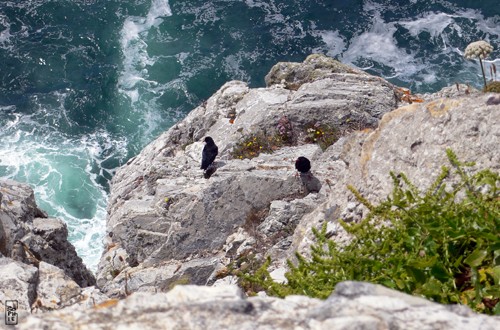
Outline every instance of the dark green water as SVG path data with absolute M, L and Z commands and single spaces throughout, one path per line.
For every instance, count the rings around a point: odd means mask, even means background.
M 497 1 L 372 1 L 226 0 L 222 1 L 128 0 L 3 0 L 0 4 L 0 139 L 0 176 L 28 183 L 34 187 L 39 204 L 52 215 L 63 219 L 69 224 L 71 240 L 90 267 L 94 268 L 100 256 L 109 180 L 118 166 L 137 153 L 149 142 L 210 96 L 226 81 L 236 79 L 248 82 L 252 87 L 263 86 L 265 75 L 277 61 L 302 61 L 309 53 L 323 53 L 364 69 L 416 92 L 431 92 L 456 82 L 466 82 L 480 88 L 482 79 L 478 63 L 463 60 L 463 51 L 470 42 L 485 38 L 496 48 L 487 62 L 500 65 L 500 9 Z

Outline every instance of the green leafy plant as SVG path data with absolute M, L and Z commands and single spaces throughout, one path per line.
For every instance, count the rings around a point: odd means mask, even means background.
M 447 150 L 448 159 L 455 170 L 451 172 L 450 168 L 443 167 L 439 176 L 427 191 L 419 191 L 404 174 L 391 174 L 394 186 L 391 194 L 380 204 L 374 205 L 367 200 L 353 187 L 348 187 L 356 198 L 368 208 L 369 213 L 359 224 L 340 223 L 352 236 L 352 242 L 340 247 L 326 236 L 326 226 L 314 231 L 317 241 L 311 248 L 311 256 L 307 258 L 298 253 L 295 264 L 288 260 L 289 271 L 286 275 L 288 282 L 284 284 L 274 282 L 267 271 L 270 259 L 254 272 L 241 275 L 250 290 L 260 287 L 272 295 L 283 296 L 291 294 L 303 294 L 314 297 L 325 298 L 329 296 L 338 282 L 349 280 L 367 281 L 384 285 L 407 293 L 425 297 L 440 303 L 463 303 L 477 311 L 490 314 L 500 314 L 500 218 L 499 175 L 489 170 L 483 170 L 471 175 L 469 168 L 472 164 L 460 163 L 452 150 Z

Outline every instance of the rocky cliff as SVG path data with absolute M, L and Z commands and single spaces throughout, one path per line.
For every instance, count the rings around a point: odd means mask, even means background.
M 203 104 L 194 110 L 183 120 L 162 135 L 116 173 L 113 179 L 107 226 L 108 236 L 107 252 L 101 260 L 97 276 L 98 285 L 110 296 L 123 297 L 127 292 L 144 291 L 166 291 L 176 283 L 211 284 L 227 272 L 228 265 L 246 267 L 245 261 L 250 257 L 260 259 L 267 255 L 273 256 L 276 277 L 284 273 L 283 262 L 297 251 L 306 253 L 312 241 L 311 229 L 326 223 L 335 240 L 347 240 L 336 220 L 355 221 L 361 219 L 365 210 L 346 188 L 348 184 L 358 188 L 368 199 L 375 201 L 384 197 L 391 189 L 390 171 L 403 172 L 420 188 L 426 188 L 436 177 L 442 165 L 447 164 L 445 148 L 452 148 L 463 161 L 476 161 L 479 168 L 489 167 L 498 171 L 500 155 L 497 150 L 499 123 L 498 105 L 487 105 L 488 95 L 466 92 L 467 88 L 448 88 L 435 95 L 425 95 L 425 102 L 407 103 L 412 100 L 424 101 L 381 79 L 350 68 L 324 56 L 312 55 L 303 63 L 278 63 L 266 77 L 267 88 L 250 89 L 242 82 L 229 82 Z M 211 136 L 219 146 L 218 171 L 208 180 L 204 179 L 199 168 L 204 136 Z M 253 159 L 242 159 L 233 150 L 261 142 L 263 136 L 270 140 L 285 133 L 289 143 L 275 146 L 272 153 L 262 153 Z M 312 160 L 312 176 L 308 178 L 297 176 L 293 163 L 299 155 Z M 311 138 L 310 129 L 338 134 L 339 140 L 328 148 Z
M 467 323 L 473 328 L 494 329 L 500 325 L 500 319 L 474 314 L 465 307 L 442 306 L 369 284 L 350 282 L 342 283 L 326 302 L 298 296 L 284 299 L 265 297 L 246 298 L 234 285 L 235 279 L 229 270 L 248 267 L 248 260 L 261 260 L 269 254 L 273 259 L 273 277 L 283 280 L 284 262 L 298 251 L 307 253 L 312 240 L 311 229 L 326 223 L 333 240 L 344 241 L 348 239 L 338 224 L 338 218 L 350 222 L 360 220 L 366 211 L 345 187 L 349 184 L 355 186 L 371 201 L 381 200 L 391 189 L 390 171 L 403 172 L 420 188 L 427 188 L 446 161 L 445 149 L 451 147 L 462 161 L 476 161 L 478 168 L 488 167 L 500 171 L 500 104 L 490 101 L 494 94 L 484 94 L 453 86 L 433 95 L 414 96 L 380 78 L 372 76 L 320 55 L 312 55 L 302 63 L 278 63 L 266 77 L 267 88 L 250 89 L 244 82 L 229 82 L 204 103 L 153 142 L 118 171 L 113 179 L 108 211 L 106 245 L 96 276 L 98 286 L 104 294 L 93 290 L 92 309 L 85 309 L 82 304 L 26 319 L 21 329 L 82 327 L 101 328 L 134 326 L 159 327 L 167 323 L 179 328 L 253 328 L 356 329 L 360 328 L 433 329 L 437 323 L 441 329 L 464 328 Z M 204 136 L 211 136 L 220 149 L 216 161 L 217 170 L 208 181 L 199 170 Z M 297 156 L 305 156 L 312 161 L 311 175 L 298 175 L 293 167 Z M 210 285 L 214 288 L 182 286 L 176 284 Z M 252 159 L 241 150 L 252 150 Z M 52 269 L 45 264 L 40 269 Z M 269 152 L 257 153 L 261 148 Z
M 91 292 L 95 283 L 95 277 L 85 266 L 73 247 L 67 239 L 68 233 L 67 226 L 63 221 L 53 218 L 48 218 L 46 213 L 38 208 L 36 204 L 33 191 L 29 186 L 9 180 L 0 180 L 0 312 L 4 312 L 4 301 L 9 300 L 18 300 L 20 311 L 29 312 L 36 310 L 49 310 L 56 309 L 85 300 L 81 295 L 83 287 L 88 287 L 87 291 Z
M 101 260 L 97 275 L 98 285 L 110 296 L 124 296 L 126 278 L 128 291 L 164 291 L 179 281 L 195 284 L 211 284 L 229 263 L 250 252 L 261 254 L 269 250 L 285 255 L 291 243 L 291 235 L 303 216 L 312 212 L 325 202 L 328 192 L 319 188 L 330 175 L 330 162 L 318 144 L 306 144 L 307 128 L 328 126 L 329 131 L 344 132 L 376 126 L 382 115 L 396 108 L 398 104 L 396 87 L 381 79 L 350 68 L 327 57 L 312 55 L 303 64 L 291 63 L 279 63 L 266 78 L 268 88 L 249 89 L 245 83 L 236 81 L 227 83 L 205 103 L 195 109 L 182 121 L 166 132 L 117 172 L 113 179 L 107 226 L 109 240 L 106 253 Z M 239 145 L 257 143 L 257 139 L 272 139 L 282 133 L 290 142 L 270 154 L 263 153 L 252 159 L 235 158 L 231 151 Z M 218 171 L 208 180 L 204 179 L 200 170 L 201 140 L 206 136 L 211 136 L 219 146 Z M 305 156 L 312 160 L 314 177 L 305 183 L 295 176 L 294 161 L 299 156 Z M 320 194 L 307 194 L 312 190 Z

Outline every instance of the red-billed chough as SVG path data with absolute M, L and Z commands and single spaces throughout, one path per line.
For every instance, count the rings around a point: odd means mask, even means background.
M 295 166 L 296 169 L 299 173 L 300 178 L 308 194 L 309 193 L 318 193 L 321 189 L 322 185 L 318 178 L 314 177 L 310 170 L 311 170 L 311 162 L 305 157 L 301 156 L 296 159 Z
M 212 138 L 207 136 L 204 140 L 205 144 L 202 153 L 202 162 L 200 168 L 204 170 L 204 177 L 207 179 L 215 172 L 216 168 L 213 164 L 215 159 L 218 154 L 218 148 Z
M 296 159 L 295 166 L 296 170 L 303 174 L 305 174 L 309 172 L 311 168 L 311 165 L 310 160 L 305 157 L 301 156 Z

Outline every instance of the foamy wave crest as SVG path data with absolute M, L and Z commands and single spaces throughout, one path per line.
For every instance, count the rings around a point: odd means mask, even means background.
M 363 14 L 369 25 L 359 27 L 352 36 L 346 36 L 346 31 L 315 31 L 322 39 L 325 46 L 316 50 L 325 52 L 331 56 L 338 56 L 341 61 L 349 63 L 393 81 L 398 84 L 408 85 L 424 91 L 431 91 L 454 82 L 460 82 L 480 86 L 482 81 L 480 68 L 477 64 L 463 59 L 463 51 L 468 43 L 481 39 L 497 44 L 500 39 L 500 18 L 496 16 L 486 18 L 477 10 L 460 8 L 444 0 L 441 4 L 447 8 L 447 12 L 439 11 L 424 11 L 417 15 L 413 12 L 405 16 L 405 11 L 410 9 L 411 4 L 401 5 L 396 4 L 388 5 L 377 3 L 373 1 L 364 1 Z M 485 63 L 495 63 L 499 61 L 500 51 L 498 48 Z
M 129 97 L 133 104 L 139 100 L 139 86 L 142 82 L 148 87 L 158 85 L 155 81 L 146 79 L 148 71 L 146 67 L 154 64 L 156 58 L 148 56 L 147 47 L 147 35 L 149 30 L 154 26 L 159 25 L 162 21 L 161 17 L 171 16 L 171 11 L 167 0 L 153 0 L 149 11 L 146 17 L 128 17 L 125 21 L 121 33 L 121 40 L 120 40 L 123 56 L 123 69 L 118 84 L 121 91 Z
M 69 139 L 55 132 L 39 135 L 29 115 L 14 114 L 3 121 L 4 127 L 0 134 L 2 141 L 0 149 L 0 176 L 27 183 L 33 187 L 38 205 L 52 217 L 62 219 L 68 225 L 69 239 L 75 247 L 78 254 L 89 268 L 95 272 L 103 248 L 101 243 L 105 229 L 107 193 L 104 178 L 110 178 L 118 164 L 105 164 L 111 159 L 124 159 L 126 155 L 126 141 L 113 138 L 105 130 L 83 136 L 81 139 Z M 12 107 L 2 107 L 1 112 L 7 112 Z
M 130 106 L 121 117 L 127 117 L 122 119 L 129 122 L 123 125 L 135 125 L 140 133 L 135 137 L 143 137 L 143 144 L 148 142 L 157 129 L 164 126 L 165 118 L 163 118 L 158 110 L 157 100 L 167 88 L 150 76 L 150 69 L 154 66 L 159 57 L 149 55 L 148 51 L 149 33 L 163 22 L 163 18 L 172 15 L 169 5 L 168 0 L 153 0 L 146 16 L 142 17 L 132 16 L 125 19 L 121 33 L 121 38 L 120 42 L 123 58 L 122 64 L 123 68 L 118 79 L 118 89 L 121 94 L 126 96 Z

